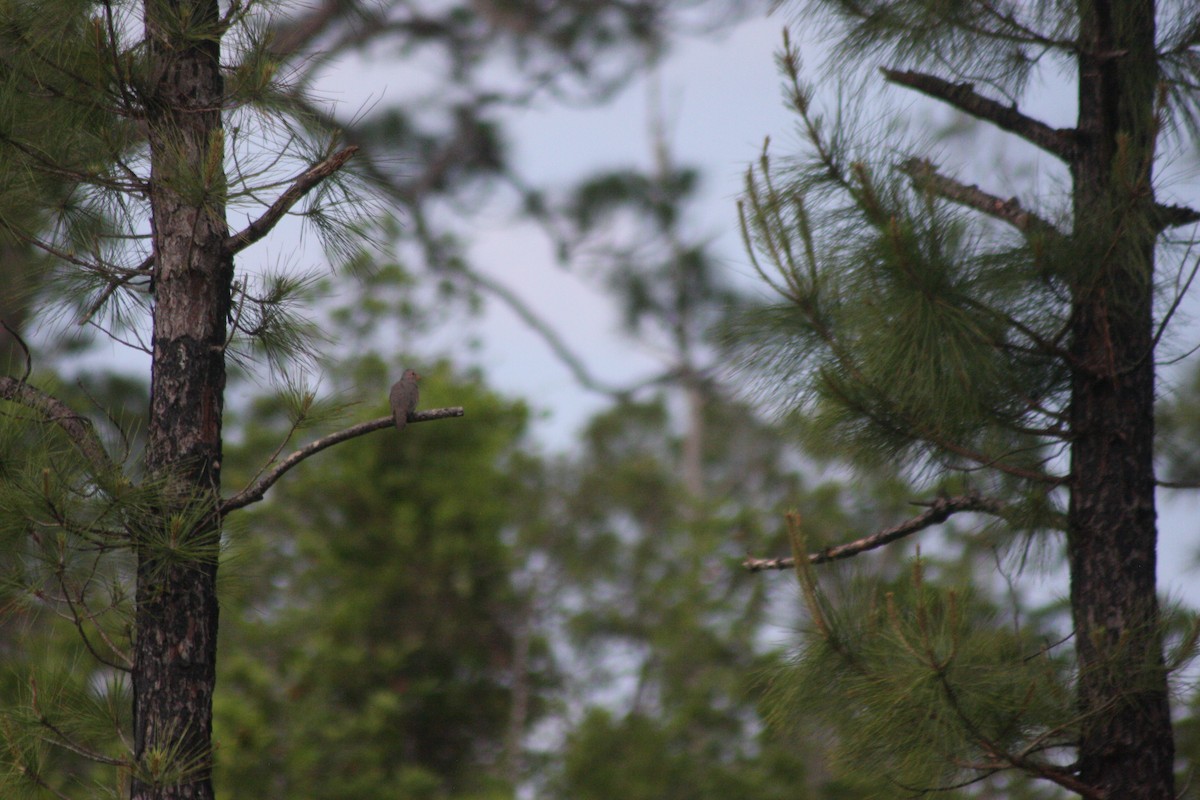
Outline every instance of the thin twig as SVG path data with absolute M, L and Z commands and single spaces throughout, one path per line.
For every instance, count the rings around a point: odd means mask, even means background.
M 25 362 L 25 370 L 19 382 L 24 383 L 28 380 L 31 373 L 32 364 L 31 353 L 26 343 L 15 328 L 9 325 L 7 321 L 0 321 L 0 325 L 7 331 L 20 347 L 24 354 Z
M 89 306 L 76 322 L 78 326 L 82 327 L 91 321 L 113 294 L 120 288 L 139 275 L 152 276 L 151 269 L 155 261 L 152 256 L 146 258 L 133 272 L 111 279 L 99 295 Z
M 97 626 L 97 630 L 101 630 L 93 615 L 89 612 L 81 615 L 70 595 L 64 576 L 60 573 L 58 577 L 65 601 L 70 612 L 67 618 L 73 625 L 89 653 L 100 663 L 111 668 L 125 672 L 132 672 L 133 664 L 132 659 L 115 647 L 113 643 L 101 632 L 102 639 L 124 663 L 118 663 L 102 656 L 96 649 L 87 635 L 83 626 L 83 619 L 87 619 Z M 82 596 L 79 603 L 84 603 Z

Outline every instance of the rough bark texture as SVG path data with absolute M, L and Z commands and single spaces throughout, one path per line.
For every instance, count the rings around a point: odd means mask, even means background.
M 1075 229 L 1080 259 L 1073 277 L 1071 440 L 1072 470 L 1068 542 L 1071 577 L 1071 602 L 1079 667 L 1079 707 L 1083 720 L 1079 746 L 1078 777 L 1112 798 L 1173 798 L 1173 744 L 1156 590 L 1156 519 L 1152 449 L 1154 436 L 1153 289 L 1154 240 L 1152 174 L 1156 81 L 1153 0 L 1082 0 L 1079 127 L 1081 148 L 1073 164 Z
M 164 483 L 162 506 L 139 534 L 135 661 L 133 677 L 136 771 L 131 788 L 132 798 L 211 798 L 210 757 L 217 624 L 216 577 L 219 530 L 217 523 L 196 524 L 202 515 L 188 511 L 211 506 L 219 493 L 223 396 L 225 381 L 224 349 L 233 263 L 224 246 L 226 238 L 221 107 L 223 91 L 219 65 L 218 3 L 214 0 L 145 0 L 145 25 L 153 65 L 146 100 L 152 178 L 151 198 L 155 276 L 151 402 L 147 463 L 150 473 Z

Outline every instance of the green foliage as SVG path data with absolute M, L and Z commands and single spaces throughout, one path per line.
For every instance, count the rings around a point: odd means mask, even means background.
M 765 752 L 733 756 L 696 747 L 685 731 L 676 727 L 673 720 L 637 713 L 615 720 L 610 713 L 599 709 L 591 711 L 573 731 L 566 744 L 566 758 L 554 796 L 598 800 L 620 797 L 630 800 L 652 800 L 665 797 L 700 800 L 736 797 L 769 800 L 810 797 L 802 788 L 808 780 L 802 760 L 783 757 L 779 751 L 764 747 Z
M 760 639 L 770 611 L 765 584 L 736 566 L 746 549 L 766 548 L 779 540 L 779 509 L 804 493 L 785 460 L 786 449 L 775 432 L 760 426 L 743 406 L 709 397 L 704 407 L 703 496 L 690 495 L 680 469 L 685 440 L 673 431 L 665 396 L 641 403 L 626 402 L 596 417 L 586 430 L 583 451 L 552 466 L 543 520 L 528 540 L 548 565 L 540 580 L 547 627 L 564 630 L 570 637 L 568 693 L 587 709 L 570 727 L 546 789 L 555 797 L 746 797 L 807 796 L 809 767 L 818 761 L 813 744 L 775 736 L 762 724 L 754 678 L 771 662 Z
M 799 54 L 788 44 L 781 61 L 793 102 L 813 155 L 776 169 L 765 152 L 757 169 L 749 171 L 742 211 L 743 230 L 759 273 L 785 298 L 784 304 L 747 313 L 738 339 L 776 401 L 808 417 L 814 447 L 835 450 L 863 466 L 916 461 L 949 465 L 996 462 L 1015 476 L 1038 477 L 1049 454 L 1045 445 L 1057 429 L 1068 376 L 1056 357 L 1041 350 L 1060 338 L 1066 310 L 1041 266 L 1038 249 L 972 231 L 965 216 L 936 195 L 914 167 L 874 168 L 846 151 L 847 130 L 839 123 L 832 135 L 812 106 L 811 89 L 799 80 Z
M 522 600 L 511 579 L 513 553 L 505 535 L 518 509 L 517 476 L 509 472 L 526 423 L 526 411 L 442 366 L 422 370 L 422 407 L 462 402 L 470 416 L 452 425 L 419 425 L 358 440 L 333 450 L 317 469 L 302 467 L 266 506 L 252 514 L 239 529 L 226 568 L 230 610 L 223 618 L 223 660 L 216 708 L 220 797 L 314 798 L 481 797 L 505 785 L 496 763 L 509 720 L 513 638 Z M 345 364 L 333 373 L 379 401 L 368 410 L 372 416 L 383 412 L 390 369 L 370 358 Z M 252 454 L 287 431 L 278 400 L 259 401 L 242 452 Z M 549 665 L 535 643 L 531 681 L 541 685 L 550 678 Z M 529 724 L 541 713 L 535 704 Z
M 1180 46 L 1195 69 L 1194 14 L 1173 3 L 844 2 L 807 4 L 829 36 L 840 78 L 850 65 L 882 66 L 883 78 L 986 122 L 1061 160 L 1071 183 L 1069 196 L 1051 209 L 1043 197 L 1003 198 L 980 186 L 913 152 L 931 149 L 892 127 L 865 137 L 855 103 L 842 97 L 832 118 L 819 112 L 813 87 L 802 81 L 798 50 L 786 39 L 779 59 L 788 104 L 796 116 L 804 154 L 783 161 L 764 154 L 748 172 L 740 220 L 755 269 L 783 300 L 747 314 L 735 334 L 765 395 L 793 416 L 811 448 L 866 475 L 900 475 L 940 492 L 981 492 L 997 500 L 992 521 L 938 541 L 960 547 L 958 558 L 929 576 L 919 559 L 909 579 L 844 575 L 818 580 L 808 554 L 818 552 L 794 516 L 791 544 L 811 621 L 794 666 L 775 677 L 773 697 L 780 726 L 834 732 L 836 774 L 849 791 L 880 797 L 913 794 L 1036 796 L 1119 792 L 1158 780 L 1147 796 L 1169 796 L 1172 750 L 1166 676 L 1186 660 L 1163 655 L 1164 639 L 1183 655 L 1195 649 L 1191 625 L 1159 615 L 1152 570 L 1138 574 L 1142 558 L 1155 558 L 1154 474 L 1148 462 L 1155 349 L 1190 281 L 1180 279 L 1164 303 L 1153 275 L 1156 248 L 1196 242 L 1162 235 L 1165 229 L 1195 221 L 1196 211 L 1154 204 L 1153 173 L 1167 153 L 1156 138 L 1174 108 L 1195 103 L 1195 82 L 1181 77 Z M 1062 66 L 1080 100 L 1078 128 L 1056 129 L 1017 110 L 1020 92 Z M 1067 532 L 1070 599 L 1037 607 L 1014 583 L 1030 552 L 1060 560 L 1055 531 Z M 1195 424 L 1185 402 L 1172 406 L 1165 428 L 1178 478 L 1196 471 L 1183 443 Z M 1006 583 L 1012 610 L 1003 614 L 985 575 L 994 568 Z M 1148 763 L 1155 767 L 1120 791 L 1113 787 Z M 1120 68 L 1107 66 L 1108 48 L 1122 41 Z M 1161 80 L 1158 106 L 1150 103 L 1152 80 Z
M 910 574 L 895 580 L 861 577 L 846 581 L 835 596 L 824 594 L 810 566 L 800 570 L 812 619 L 810 634 L 792 666 L 777 676 L 773 692 L 777 719 L 788 726 L 798 719 L 816 723 L 834 733 L 834 764 L 866 796 L 893 796 L 897 792 L 963 786 L 985 780 L 1011 762 L 1053 754 L 1070 745 L 1078 719 L 1069 685 L 1071 660 L 1055 643 L 1059 638 L 1030 624 L 1011 626 L 992 602 L 972 589 L 931 582 L 925 575 L 927 564 L 919 558 L 913 561 Z
M 104 86 L 112 65 L 100 41 L 104 38 L 91 15 L 96 4 L 74 0 L 43 1 L 7 0 L 0 4 L 0 144 L 5 154 L 0 160 L 0 251 L 5 265 L 0 274 L 0 318 L 15 330 L 22 330 L 34 297 L 57 265 L 49 253 L 32 242 L 58 220 L 65 223 L 56 238 L 64 252 L 80 246 L 91 236 L 112 226 L 95 203 L 94 188 L 81 183 L 82 176 L 98 169 L 97 184 L 114 178 L 108 171 L 111 159 L 127 150 L 131 133 L 106 107 Z M 18 370 L 23 356 L 7 332 L 0 333 L 0 366 Z
M 1164 479 L 1186 483 L 1194 483 L 1200 479 L 1200 457 L 1194 444 L 1200 436 L 1200 372 L 1193 371 L 1189 381 L 1184 385 L 1168 400 L 1164 401 L 1157 422 L 1157 450 L 1163 469 Z
M 57 423 L 37 418 L 35 410 L 9 404 L 0 422 L 0 528 L 0 645 L 6 654 L 4 672 L 0 676 L 0 745 L 3 749 L 0 795 L 7 797 L 43 797 L 51 790 L 96 797 L 117 797 L 126 793 L 131 755 L 127 734 L 131 730 L 129 672 L 133 622 L 132 595 L 132 530 L 149 512 L 161 487 L 152 482 L 140 486 L 115 473 L 118 467 L 95 464 Z M 130 393 L 144 388 L 118 380 L 95 382 L 96 396 L 86 399 L 37 375 L 30 386 L 44 386 L 84 407 L 87 402 L 132 411 L 139 405 Z M 108 438 L 128 434 L 129 417 L 117 412 L 95 423 L 79 421 Z
M 1057 0 L 1033 3 L 1017 0 L 873 0 L 819 0 L 806 6 L 807 16 L 826 33 L 826 39 L 837 46 L 837 67 L 851 70 L 863 56 L 869 56 L 873 65 L 882 61 L 955 69 L 957 65 L 970 65 L 971 75 L 986 76 L 989 82 L 1008 92 L 1017 93 L 1026 85 L 1042 57 L 1048 52 L 1063 59 L 1071 54 L 1076 30 L 1075 5 Z M 941 58 L 941 54 L 953 53 L 953 59 Z
M 0 677 L 0 742 L 4 755 L 0 759 L 0 790 L 6 798 L 43 798 L 54 791 L 70 794 L 81 791 L 91 798 L 120 797 L 124 792 L 127 769 L 112 770 L 109 766 L 130 764 L 128 748 L 113 731 L 130 729 L 129 686 L 125 676 L 101 667 L 78 639 L 55 635 L 55 628 L 19 612 L 7 614 L 3 631 L 4 640 L 19 643 L 20 650 L 9 655 L 4 675 Z

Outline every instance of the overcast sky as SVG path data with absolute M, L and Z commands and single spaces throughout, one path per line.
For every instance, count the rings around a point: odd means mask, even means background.
M 758 292 L 736 232 L 735 203 L 746 166 L 758 156 L 765 136 L 771 135 L 774 151 L 784 155 L 797 144 L 793 119 L 783 107 L 775 61 L 786 16 L 754 16 L 722 34 L 681 41 L 654 77 L 666 120 L 667 138 L 675 163 L 699 167 L 703 176 L 702 200 L 686 223 L 689 235 L 711 238 L 732 277 Z M 513 289 L 583 357 L 592 372 L 614 384 L 627 384 L 661 366 L 652 353 L 638 348 L 619 332 L 617 315 L 605 295 L 581 275 L 569 273 L 556 264 L 548 242 L 533 229 L 513 225 L 510 216 L 495 211 L 469 221 L 479 235 L 472 252 L 481 268 Z M 516 161 L 535 184 L 558 185 L 598 169 L 652 165 L 649 131 L 649 83 L 643 78 L 601 108 L 567 110 L 550 102 L 511 113 L 505 121 Z M 491 302 L 482 316 L 470 322 L 469 336 L 460 330 L 435 340 L 435 346 L 460 363 L 482 365 L 495 388 L 527 399 L 542 416 L 537 433 L 548 448 L 567 448 L 579 427 L 607 401 L 581 389 L 544 343 L 505 307 Z M 960 173 L 1005 197 L 1029 184 L 1011 180 L 999 163 L 1013 157 L 1028 167 L 1018 178 L 1034 178 L 1039 191 L 1051 190 L 1063 180 L 1058 169 L 1000 135 L 981 133 Z M 397 84 L 412 85 L 412 73 L 386 63 L 333 65 L 321 87 L 322 95 L 346 117 L 377 102 L 395 102 L 403 96 Z M 1164 504 L 1160 564 L 1164 590 L 1200 603 L 1200 589 L 1189 590 L 1186 569 L 1193 562 L 1198 543 L 1196 517 L 1200 501 L 1177 501 Z M 1072 125 L 1074 96 L 1048 79 L 1021 107 L 1054 125 Z M 924 123 L 936 125 L 950 119 L 944 111 L 893 88 L 881 96 Z M 1181 200 L 1198 200 L 1194 151 L 1178 161 L 1169 187 Z M 296 240 L 280 232 L 258 248 L 256 259 L 307 258 L 280 252 Z M 819 79 L 820 47 L 795 35 L 812 76 Z M 473 349 L 463 345 L 468 339 L 480 343 Z
M 722 34 L 681 41 L 653 78 L 667 122 L 667 137 L 675 163 L 702 169 L 703 196 L 687 224 L 688 234 L 714 237 L 717 251 L 735 280 L 758 292 L 736 231 L 735 205 L 746 166 L 758 157 L 765 136 L 771 135 L 773 153 L 786 154 L 798 144 L 793 117 L 784 109 L 775 62 L 787 16 L 754 16 Z M 509 216 L 495 212 L 470 221 L 479 235 L 472 252 L 481 268 L 513 289 L 585 359 L 592 373 L 615 384 L 627 384 L 661 366 L 653 354 L 638 348 L 619 332 L 617 315 L 605 296 L 583 276 L 567 272 L 556 264 L 548 242 L 531 228 L 514 227 Z M 649 133 L 650 84 L 643 78 L 605 105 L 594 109 L 565 109 L 548 102 L 507 116 L 508 138 L 521 169 L 537 185 L 558 185 L 600 168 L 653 165 Z M 537 335 L 504 306 L 491 302 L 482 316 L 470 323 L 473 337 L 457 331 L 437 343 L 458 362 L 482 365 L 495 388 L 527 399 L 542 415 L 538 436 L 550 448 L 569 447 L 574 432 L 607 401 L 581 389 Z M 1020 192 L 1028 206 L 1030 185 L 1041 195 L 1066 190 L 1062 167 L 1006 136 L 983 129 L 965 143 L 967 158 L 951 161 L 955 174 L 1003 196 Z M 1174 492 L 1163 496 L 1160 570 L 1163 591 L 1200 605 L 1200 587 L 1192 590 L 1189 569 L 1196 559 L 1199 503 Z M 1074 124 L 1075 97 L 1052 66 L 1021 104 L 1022 110 L 1058 127 Z M 327 94 L 350 108 L 388 99 L 393 91 L 384 73 L 374 82 L 356 70 L 350 86 L 334 70 Z M 913 122 L 934 127 L 951 121 L 950 115 L 935 104 L 882 85 L 880 99 L 907 112 Z M 1175 200 L 1198 202 L 1195 149 L 1173 163 L 1168 187 Z M 820 82 L 821 47 L 793 32 L 811 75 Z M 821 85 L 819 95 L 832 102 L 832 86 Z M 1066 585 L 1056 578 L 1049 592 L 1064 593 Z M 461 346 L 468 338 L 478 342 L 474 350 Z M 1012 163 L 1023 165 L 1013 176 Z

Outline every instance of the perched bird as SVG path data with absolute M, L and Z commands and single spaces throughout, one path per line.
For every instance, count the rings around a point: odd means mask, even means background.
M 389 395 L 389 401 L 393 414 L 395 426 L 398 430 L 403 430 L 407 422 L 408 415 L 415 410 L 419 397 L 418 383 L 420 376 L 417 372 L 411 369 L 406 369 L 399 381 L 392 386 Z

